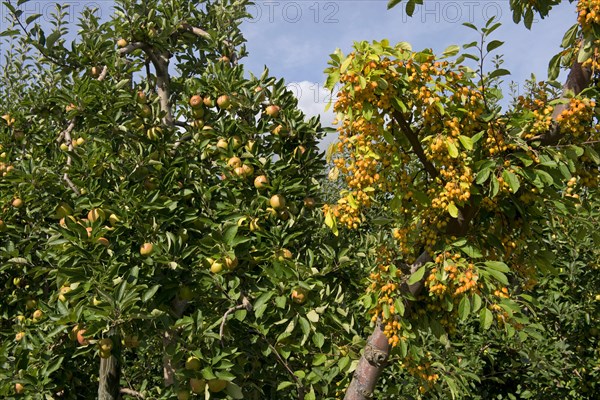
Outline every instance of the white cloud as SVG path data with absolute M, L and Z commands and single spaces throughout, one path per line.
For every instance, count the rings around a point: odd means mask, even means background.
M 325 126 L 332 126 L 332 122 L 334 118 L 334 114 L 332 111 L 332 107 L 326 112 L 325 110 L 326 106 L 330 99 L 331 95 L 330 91 L 322 85 L 324 84 L 307 81 L 302 81 L 300 82 L 291 82 L 287 84 L 288 89 L 293 92 L 297 99 L 299 108 L 309 117 L 320 115 L 321 117 L 321 123 Z

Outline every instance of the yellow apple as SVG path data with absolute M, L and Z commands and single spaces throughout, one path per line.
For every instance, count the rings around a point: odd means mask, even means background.
M 264 175 L 260 175 L 255 178 L 254 183 L 255 188 L 260 189 L 258 190 L 264 189 L 268 184 L 269 186 L 269 179 Z
M 150 256 L 153 252 L 153 244 L 151 243 L 145 242 L 140 248 L 140 254 L 143 256 Z
M 191 356 L 186 360 L 185 367 L 188 370 L 192 370 L 196 371 L 200 369 L 201 367 L 201 363 L 199 359 L 195 356 Z
M 286 203 L 285 199 L 282 195 L 276 194 L 271 197 L 269 203 L 272 208 L 276 210 L 281 210 L 285 208 Z
M 280 109 L 280 107 L 276 105 L 270 105 L 268 106 L 267 106 L 265 111 L 268 116 L 275 118 L 279 115 Z

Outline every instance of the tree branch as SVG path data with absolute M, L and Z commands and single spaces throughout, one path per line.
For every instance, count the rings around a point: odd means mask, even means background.
M 181 28 L 180 31 L 183 32 L 188 32 L 192 33 L 197 36 L 202 38 L 209 39 L 211 38 L 211 35 L 207 32 L 197 27 L 195 27 L 185 22 L 181 24 Z
M 117 50 L 118 55 L 122 56 L 128 54 L 129 54 L 136 50 L 141 49 L 146 50 L 147 48 L 147 44 L 143 42 L 133 42 L 128 44 L 124 47 Z
M 72 140 L 71 133 L 75 127 L 75 117 L 70 122 L 66 129 L 61 132 L 58 137 L 57 142 L 64 141 L 68 146 L 68 150 L 69 152 L 73 150 Z M 67 185 L 73 192 L 79 196 L 80 192 L 74 184 L 69 177 L 68 172 L 63 173 L 63 179 L 67 184 Z M 72 162 L 72 159 L 69 153 L 67 156 L 67 163 L 66 161 L 67 168 L 71 166 Z
M 145 399 L 145 395 L 132 389 L 126 388 L 121 388 L 120 391 L 120 393 L 136 397 L 138 398 Z
M 222 321 L 220 325 L 219 332 L 220 340 L 223 347 L 224 345 L 223 336 L 224 332 L 224 328 L 228 315 L 233 312 L 242 309 L 246 309 L 247 311 L 251 311 L 253 307 L 246 296 L 242 294 L 242 303 L 228 309 L 223 316 Z
M 439 172 L 435 168 L 433 164 L 428 160 L 420 143 L 417 136 L 401 114 L 397 111 L 394 111 L 393 116 L 394 120 L 398 123 L 402 131 L 409 141 L 415 153 L 423 165 L 428 174 L 432 177 L 435 178 L 439 176 Z

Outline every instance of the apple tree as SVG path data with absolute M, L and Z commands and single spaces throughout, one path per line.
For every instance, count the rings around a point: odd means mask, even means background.
M 502 94 L 499 83 L 510 72 L 502 68 L 502 57 L 490 58 L 503 43 L 491 37 L 500 24 L 491 19 L 480 29 L 466 22 L 477 39 L 461 47 L 451 46 L 438 56 L 430 50 L 414 51 L 407 42 L 392 44 L 387 40 L 356 43 L 349 55 L 337 50 L 331 57 L 327 85 L 339 88 L 334 107 L 338 122 L 339 140 L 329 151 L 334 167 L 330 175 L 345 181 L 338 202 L 324 206 L 325 221 L 335 233 L 362 229 L 379 237 L 376 267 L 371 273 L 363 304 L 371 312 L 373 329 L 346 392 L 346 399 L 366 399 L 374 393 L 378 377 L 391 360 L 420 381 L 414 393 L 406 393 L 386 377 L 386 398 L 394 394 L 424 396 L 459 397 L 480 379 L 463 360 L 461 326 L 477 319 L 483 334 L 491 329 L 519 342 L 539 335 L 540 325 L 532 322 L 531 295 L 525 293 L 536 286 L 539 276 L 552 270 L 557 254 L 543 239 L 553 215 L 589 212 L 598 194 L 600 135 L 596 103 L 597 43 L 599 33 L 596 1 L 579 1 L 577 22 L 565 35 L 562 52 L 550 61 L 549 82 L 536 82 L 505 111 L 500 105 Z M 515 21 L 522 19 L 529 28 L 535 13 L 545 18 L 556 1 L 512 1 Z M 555 80 L 562 65 L 570 70 L 567 82 L 562 88 Z M 405 3 L 409 14 L 423 1 L 411 0 Z M 400 1 L 389 1 L 390 8 Z
M 52 398 L 187 398 L 194 395 L 209 398 L 332 398 L 331 382 L 352 367 L 345 346 L 356 339 L 356 321 L 351 315 L 357 296 L 353 290 L 363 259 L 348 256 L 348 252 L 359 253 L 364 244 L 355 240 L 345 242 L 322 229 L 318 183 L 326 164 L 316 145 L 325 132 L 317 118 L 308 118 L 297 108 L 297 98 L 266 70 L 260 77 L 246 72 L 241 62 L 246 53 L 239 26 L 246 16 L 246 0 L 187 1 L 117 1 L 109 18 L 101 18 L 96 9 L 84 9 L 79 16 L 76 33 L 68 23 L 68 9 L 57 4 L 52 16 L 25 15 L 27 1 L 3 2 L 11 16 L 11 25 L 5 30 L 0 91 L 0 232 L 0 335 L 0 393 L 3 397 Z

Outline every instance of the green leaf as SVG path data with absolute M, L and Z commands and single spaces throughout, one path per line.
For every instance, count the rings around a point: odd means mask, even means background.
M 486 48 L 487 52 L 490 52 L 504 44 L 504 42 L 497 40 L 493 40 L 489 42 Z
M 466 150 L 472 150 L 473 148 L 473 142 L 471 138 L 463 135 L 460 135 L 459 138 L 460 141 L 463 146 Z
M 508 184 L 513 194 L 516 194 L 520 187 L 520 185 L 518 177 L 513 173 L 507 170 L 503 170 L 503 178 Z
M 231 245 L 233 242 L 238 231 L 238 225 L 236 224 L 229 224 L 229 225 L 225 227 L 223 234 L 223 239 L 226 244 Z
M 403 0 L 389 0 L 387 6 L 387 8 L 388 10 L 394 7 L 402 1 Z
M 489 268 L 505 273 L 511 272 L 510 271 L 510 269 L 505 263 L 497 261 L 486 261 L 484 264 Z
M 316 347 L 318 348 L 322 348 L 325 342 L 325 338 L 323 334 L 320 332 L 315 332 L 313 336 L 312 335 L 312 340 Z
M 279 391 L 287 388 L 294 385 L 294 383 L 289 381 L 284 381 L 279 383 L 276 390 Z
M 482 300 L 480 296 L 478 294 L 474 294 L 473 297 L 473 301 L 471 302 L 472 306 L 472 312 L 478 312 L 482 304 Z
M 456 218 L 458 217 L 458 209 L 454 203 L 455 202 L 450 202 L 448 205 L 448 211 L 451 217 Z
M 457 148 L 455 144 L 447 139 L 446 142 L 446 143 L 448 150 L 449 155 L 453 158 L 454 158 L 458 157 L 459 153 Z
M 353 58 L 349 57 L 347 57 L 342 63 L 340 67 L 340 72 L 343 73 L 346 71 L 352 62 Z
M 443 55 L 445 57 L 451 57 L 455 55 L 460 51 L 460 47 L 456 45 L 451 45 L 444 50 Z
M 570 29 L 565 32 L 561 45 L 562 48 L 569 48 L 575 41 L 578 35 L 579 29 L 579 24 L 574 24 Z
M 548 79 L 550 80 L 556 80 L 560 72 L 560 63 L 562 56 L 560 53 L 552 57 L 549 63 L 548 70 Z
M 464 321 L 468 317 L 471 310 L 471 305 L 468 296 L 463 296 L 459 304 L 458 311 L 459 318 Z
M 416 3 L 415 2 L 414 0 L 408 0 L 406 7 L 406 12 L 408 16 L 412 16 L 414 12 Z
M 488 330 L 490 328 L 493 321 L 493 316 L 492 312 L 488 309 L 487 308 L 483 308 L 480 313 L 480 324 L 484 330 Z
M 497 69 L 493 71 L 488 75 L 488 79 L 492 79 L 497 78 L 503 76 L 510 75 L 510 71 L 509 71 L 505 69 Z
M 153 297 L 160 287 L 161 286 L 157 284 L 150 288 L 143 294 L 141 299 L 143 303 L 147 301 Z
M 490 275 L 499 282 L 503 284 L 504 285 L 508 285 L 508 280 L 507 276 L 503 273 L 497 270 L 492 268 L 489 268 L 485 270 L 485 274 L 486 273 Z
M 408 281 L 408 285 L 412 285 L 422 280 L 424 276 L 426 271 L 426 267 L 422 265 L 419 269 L 412 274 L 411 275 Z
M 306 315 L 307 319 L 314 323 L 317 323 L 319 320 L 319 314 L 315 311 L 317 310 L 310 310 Z

